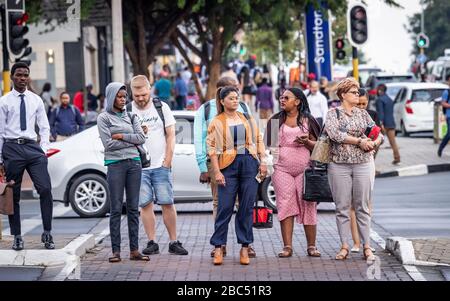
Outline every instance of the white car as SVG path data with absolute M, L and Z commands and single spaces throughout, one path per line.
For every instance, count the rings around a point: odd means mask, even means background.
M 434 111 L 433 111 L 435 99 L 441 97 L 444 90 L 449 89 L 449 85 L 438 83 L 425 83 L 403 82 L 396 83 L 386 83 L 388 90 L 398 90 L 394 99 L 394 117 L 397 131 L 401 131 L 404 136 L 408 136 L 410 133 L 429 132 L 433 131 L 434 123 Z
M 95 217 L 104 216 L 109 210 L 109 201 L 106 178 L 107 169 L 104 165 L 104 149 L 99 136 L 97 126 L 94 126 L 64 141 L 52 143 L 48 156 L 48 168 L 52 184 L 52 192 L 54 200 L 70 204 L 76 213 L 83 217 Z M 185 111 L 174 111 L 174 115 L 177 121 L 176 126 L 176 143 L 173 160 L 173 175 L 174 195 L 176 202 L 208 201 L 212 199 L 210 188 L 206 185 L 198 182 L 200 173 L 196 161 L 193 140 L 193 123 L 195 112 Z

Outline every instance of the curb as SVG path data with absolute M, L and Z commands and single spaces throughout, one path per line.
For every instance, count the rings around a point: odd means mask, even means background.
M 418 176 L 425 175 L 430 173 L 443 172 L 450 171 L 450 163 L 444 163 L 442 164 L 437 164 L 429 165 L 423 164 L 400 168 L 394 171 L 383 173 L 376 175 L 376 178 L 382 178 L 402 176 Z
M 401 261 L 402 265 L 419 266 L 435 266 L 448 267 L 449 265 L 441 263 L 437 263 L 419 260 L 416 259 L 413 245 L 411 241 L 406 238 L 400 237 L 389 237 L 386 241 L 386 250 L 388 251 Z
M 94 235 L 90 234 L 81 234 L 62 249 L 52 250 L 24 250 L 20 251 L 8 250 L 0 250 L 0 266 L 41 266 L 53 268 L 60 267 L 62 266 L 62 270 L 58 272 L 56 276 L 50 280 L 55 280 L 76 279 L 80 279 L 80 256 L 84 255 L 88 249 L 92 249 L 95 245 Z

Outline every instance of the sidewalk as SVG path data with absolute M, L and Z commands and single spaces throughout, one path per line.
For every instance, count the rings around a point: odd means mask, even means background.
M 392 165 L 393 157 L 393 153 L 391 148 L 387 139 L 381 147 L 378 153 L 375 161 L 376 165 L 376 170 L 382 173 L 392 172 L 398 169 L 423 164 L 427 165 L 446 164 L 450 164 L 450 146 L 447 146 L 443 153 L 442 157 L 440 159 L 437 155 L 438 144 L 434 144 L 432 138 L 404 137 L 395 137 L 398 145 L 401 158 L 401 163 L 397 165 Z
M 213 222 L 210 214 L 178 214 L 178 227 L 179 239 L 190 253 L 186 256 L 169 255 L 168 250 L 168 237 L 160 214 L 157 214 L 157 241 L 160 247 L 160 254 L 151 256 L 151 262 L 133 262 L 128 259 L 129 254 L 126 218 L 122 224 L 122 262 L 114 264 L 108 263 L 108 257 L 112 255 L 109 236 L 81 259 L 81 280 L 112 281 L 110 280 L 145 281 L 295 281 L 325 281 L 356 280 L 412 281 L 411 278 L 397 259 L 372 242 L 379 260 L 369 266 L 362 258 L 362 253 L 352 253 L 346 261 L 336 261 L 334 257 L 340 245 L 336 227 L 334 212 L 320 212 L 318 218 L 317 246 L 323 256 L 319 258 L 307 257 L 306 252 L 306 243 L 302 227 L 296 225 L 294 231 L 294 255 L 290 258 L 278 258 L 277 254 L 282 248 L 282 242 L 280 232 L 280 225 L 275 215 L 273 229 L 254 229 L 254 246 L 258 258 L 252 259 L 249 266 L 243 266 L 239 264 L 239 249 L 234 232 L 234 219 L 230 222 L 228 252 L 222 266 L 213 266 L 210 254 L 212 247 L 209 243 L 209 239 L 213 231 Z M 140 231 L 140 250 L 144 247 L 147 241 L 142 225 Z

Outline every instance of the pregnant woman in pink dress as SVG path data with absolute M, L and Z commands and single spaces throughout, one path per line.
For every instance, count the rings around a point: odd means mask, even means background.
M 294 220 L 304 225 L 307 243 L 307 252 L 309 256 L 319 257 L 320 253 L 315 246 L 317 217 L 317 203 L 304 201 L 302 197 L 303 191 L 303 179 L 304 171 L 308 168 L 310 160 L 310 153 L 320 132 L 320 126 L 310 113 L 306 97 L 300 89 L 292 88 L 286 90 L 280 98 L 281 112 L 273 116 L 269 121 L 266 133 L 266 141 L 275 157 L 272 179 L 275 191 L 278 215 L 281 225 L 281 229 L 284 246 L 283 250 L 277 255 L 281 257 L 292 257 L 292 243 Z

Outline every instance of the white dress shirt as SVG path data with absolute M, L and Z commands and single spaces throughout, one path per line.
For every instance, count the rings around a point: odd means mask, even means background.
M 0 163 L 3 163 L 2 150 L 5 139 L 13 139 L 24 138 L 37 141 L 37 134 L 35 130 L 35 124 L 39 126 L 40 145 L 45 153 L 49 147 L 49 142 L 50 128 L 43 101 L 40 96 L 28 90 L 23 93 L 21 93 L 13 89 L 13 90 L 0 98 Z M 20 94 L 25 94 L 26 118 L 26 130 L 22 131 L 20 127 L 20 107 L 21 101 Z
M 322 118 L 324 125 L 328 109 L 328 102 L 325 96 L 318 91 L 316 94 L 310 94 L 307 98 L 311 113 L 314 118 Z

